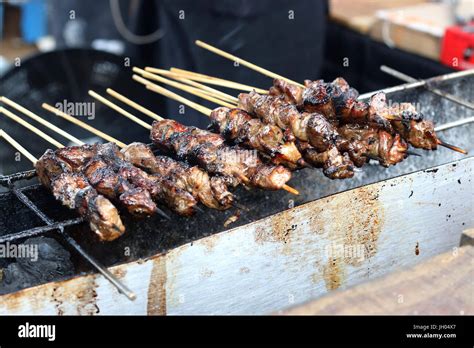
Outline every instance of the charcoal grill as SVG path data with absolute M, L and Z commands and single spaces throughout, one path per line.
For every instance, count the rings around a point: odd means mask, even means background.
M 49 193 L 37 183 L 32 170 L 0 178 L 6 192 L 0 194 L 0 209 L 15 215 L 1 218 L 0 242 L 17 242 L 29 237 L 55 232 L 75 253 L 76 276 L 71 279 L 63 279 L 1 296 L 0 314 L 259 314 L 277 311 L 337 289 L 342 289 L 418 263 L 442 252 L 458 247 L 462 231 L 474 227 L 472 174 L 474 158 L 442 149 L 431 152 L 419 151 L 422 157 L 412 157 L 390 169 L 370 165 L 352 180 L 330 181 L 318 171 L 306 169 L 295 173 L 292 183 L 302 194 L 296 198 L 285 192 L 237 191 L 238 200 L 248 209 L 230 229 L 223 228 L 223 223 L 234 211 L 218 212 L 207 209 L 191 219 L 174 216 L 171 222 L 157 216 L 144 221 L 134 221 L 126 217 L 127 234 L 112 243 L 99 243 L 81 220 L 55 202 Z M 432 94 L 419 85 L 407 84 L 388 89 L 388 100 L 419 103 L 425 116 L 442 124 L 471 116 L 471 110 Z M 435 83 L 436 87 L 466 100 L 473 100 L 473 73 L 462 72 L 445 75 Z M 460 146 L 474 153 L 473 124 L 468 124 L 443 132 L 443 140 Z M 362 245 L 363 255 L 358 260 L 331 255 L 331 245 Z

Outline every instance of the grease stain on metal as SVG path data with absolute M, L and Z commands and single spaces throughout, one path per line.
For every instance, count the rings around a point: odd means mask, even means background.
M 81 315 L 95 315 L 100 313 L 100 310 L 97 304 L 97 291 L 98 285 L 96 281 L 98 276 L 96 275 L 89 275 L 82 278 L 75 278 L 80 281 L 71 281 L 61 282 L 60 286 L 55 287 L 51 295 L 58 315 L 68 314 Z M 71 304 L 75 305 L 75 313 L 70 313 L 65 309 Z
M 147 298 L 147 315 L 166 315 L 167 311 L 166 301 L 167 297 L 166 288 L 167 279 L 166 260 L 166 255 L 155 258 L 151 261 L 153 262 L 152 267 L 149 284 Z
M 323 269 L 323 276 L 328 290 L 333 290 L 338 288 L 344 282 L 345 265 L 359 266 L 366 260 L 374 256 L 377 251 L 377 242 L 384 223 L 384 211 L 382 205 L 379 201 L 379 193 L 378 189 L 372 188 L 360 188 L 359 190 L 355 190 L 344 196 L 339 196 L 333 199 L 330 206 L 331 218 L 326 220 L 328 227 L 328 238 L 330 242 L 339 246 L 342 244 L 342 255 L 329 255 L 329 259 Z M 363 255 L 358 255 L 361 251 Z

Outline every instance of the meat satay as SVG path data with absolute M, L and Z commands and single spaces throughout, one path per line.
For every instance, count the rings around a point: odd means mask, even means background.
M 307 142 L 301 141 L 297 139 L 295 143 L 307 162 L 318 168 L 322 168 L 325 176 L 331 179 L 344 179 L 353 177 L 354 173 L 354 163 L 349 158 L 348 153 L 341 154 L 335 146 L 329 147 L 326 151 L 318 152 L 315 147 L 314 147 Z
M 347 139 L 359 146 L 358 153 L 363 154 L 364 159 L 366 158 L 370 158 L 378 160 L 380 164 L 386 167 L 397 164 L 407 157 L 408 144 L 401 138 L 400 134 L 393 135 L 384 130 L 371 127 L 366 125 L 352 124 L 347 124 L 339 128 L 340 133 Z
M 434 130 L 434 123 L 424 119 L 423 115 L 417 112 L 414 106 L 409 103 L 401 103 L 391 107 L 387 105 L 385 93 L 381 92 L 374 94 L 367 103 L 362 101 L 357 101 L 359 94 L 354 88 L 350 87 L 344 79 L 340 77 L 330 83 L 326 83 L 322 80 L 312 81 L 305 81 L 306 88 L 299 87 L 282 80 L 274 80 L 274 85 L 271 89 L 272 95 L 281 97 L 285 100 L 296 105 L 300 109 L 308 112 L 315 111 L 320 112 L 332 122 L 338 125 L 351 124 L 368 125 L 384 129 L 392 134 L 397 132 L 414 147 L 429 150 L 436 149 L 439 141 Z
M 227 209 L 231 207 L 234 199 L 233 195 L 228 189 L 224 179 L 218 176 L 209 176 L 209 174 L 196 166 L 191 166 L 186 163 L 175 160 L 167 156 L 155 156 L 149 147 L 145 144 L 136 142 L 130 144 L 125 148 L 121 150 L 125 159 L 134 165 L 147 171 L 153 174 L 158 174 L 166 178 L 173 178 L 178 187 L 189 192 L 197 199 L 209 208 L 221 210 Z
M 319 114 L 320 118 L 314 118 L 313 124 L 309 121 L 302 124 L 307 124 L 308 131 L 306 137 L 310 140 L 314 137 L 310 144 L 314 146 L 318 152 L 322 152 L 323 146 L 331 144 L 331 140 L 341 154 L 348 153 L 351 161 L 357 166 L 361 167 L 367 162 L 369 158 L 378 159 L 381 164 L 385 166 L 397 164 L 396 160 L 401 161 L 405 158 L 408 147 L 404 140 L 397 136 L 396 132 L 373 132 L 370 137 L 355 137 L 347 138 L 346 134 L 342 134 L 337 127 L 337 122 L 333 120 L 333 124 L 328 120 L 320 120 L 325 117 Z M 280 108 L 282 114 L 288 104 L 283 101 L 273 96 L 263 96 L 259 97 L 255 96 L 243 96 L 240 100 L 255 105 L 259 105 L 260 112 L 264 113 L 263 103 L 267 102 L 276 111 Z M 376 149 L 384 156 L 376 156 L 371 153 Z M 297 129 L 300 124 L 294 120 L 292 129 Z M 293 118 L 297 118 L 296 112 L 292 108 Z M 395 151 L 398 155 L 389 155 L 390 151 Z M 278 111 L 275 112 L 274 118 L 278 117 Z M 308 113 L 301 113 L 302 116 Z M 305 120 L 304 116 L 300 117 Z
M 322 115 L 318 113 L 300 113 L 294 105 L 288 103 L 277 97 L 269 95 L 259 95 L 254 92 L 247 94 L 243 93 L 239 95 L 239 105 L 248 112 L 258 117 L 266 123 L 277 125 L 281 128 L 288 131 L 301 141 L 299 150 L 305 153 L 305 160 L 318 167 L 318 162 L 314 162 L 315 160 L 314 154 L 325 152 L 331 150 L 327 153 L 332 155 L 327 158 L 334 158 L 333 162 L 324 165 L 326 175 L 331 178 L 343 178 L 352 177 L 354 165 L 349 158 L 345 157 L 344 152 L 351 154 L 351 144 L 337 133 L 337 129 Z M 336 163 L 341 164 L 340 168 L 340 172 L 337 171 Z M 304 144 L 304 151 L 300 148 Z M 313 155 L 308 156 L 309 152 Z
M 234 108 L 229 104 L 213 97 L 205 96 L 198 90 L 185 84 L 170 80 L 158 75 L 149 73 L 138 68 L 133 68 L 134 71 L 144 76 L 175 87 L 184 90 L 189 93 L 203 97 L 225 107 L 219 107 L 213 110 L 206 108 L 160 86 L 153 84 L 154 91 L 170 98 L 180 101 L 207 116 L 211 118 L 211 123 L 208 129 L 218 133 L 228 141 L 248 149 L 254 149 L 259 151 L 260 155 L 274 164 L 282 164 L 292 169 L 295 169 L 305 165 L 304 160 L 293 142 L 285 139 L 282 131 L 276 126 L 262 123 L 261 121 L 250 116 L 243 110 Z M 147 84 L 146 80 L 136 76 L 135 79 L 140 82 Z
M 40 181 L 43 185 L 51 190 L 55 198 L 70 209 L 74 209 L 87 220 L 92 231 L 97 234 L 100 239 L 104 241 L 111 241 L 116 239 L 124 233 L 125 229 L 118 212 L 114 205 L 106 198 L 98 193 L 81 173 L 73 173 L 72 167 L 67 163 L 57 157 L 53 150 L 47 150 L 43 156 L 36 162 L 35 167 Z
M 163 203 L 173 211 L 179 215 L 188 216 L 194 214 L 197 202 L 191 194 L 177 186 L 174 182 L 158 174 L 150 175 L 125 160 L 124 156 L 116 144 L 112 143 L 108 143 L 100 146 L 98 154 L 107 164 L 111 168 L 121 177 L 125 178 L 131 183 L 148 191 L 153 199 Z
M 226 178 L 226 181 L 230 179 L 229 184 L 236 185 L 242 182 L 249 185 L 263 189 L 274 190 L 282 189 L 291 178 L 291 173 L 286 167 L 269 165 L 262 163 L 255 151 L 246 150 L 236 147 L 230 147 L 225 144 L 225 140 L 219 135 L 193 127 L 187 127 L 173 120 L 165 120 L 153 122 L 151 133 L 151 138 L 156 146 L 171 153 L 179 159 L 198 164 L 201 168 L 214 175 L 221 175 Z
M 131 215 L 142 217 L 150 216 L 157 212 L 157 208 L 151 197 L 149 192 L 141 187 L 137 187 L 113 171 L 97 154 L 100 148 L 101 144 L 74 146 L 61 148 L 56 150 L 56 156 L 69 164 L 75 173 L 83 173 L 93 187 L 101 194 L 110 199 L 121 203 Z
M 268 157 L 273 164 L 283 164 L 291 169 L 295 169 L 305 165 L 304 159 L 293 142 L 286 140 L 283 131 L 275 125 L 262 123 L 259 119 L 254 118 L 245 111 L 237 108 L 231 109 L 224 107 L 220 107 L 213 110 L 210 114 L 211 123 L 209 129 L 220 134 L 226 139 L 244 147 L 257 150 Z
M 114 143 L 74 146 L 56 150 L 63 159 L 75 167 L 77 171 L 82 170 L 100 192 L 112 199 L 116 199 L 123 203 L 129 212 L 138 216 L 149 216 L 158 210 L 152 200 L 163 203 L 176 213 L 182 215 L 191 215 L 197 202 L 192 196 L 178 188 L 172 181 L 156 175 L 151 176 L 125 161 L 122 154 Z
M 127 180 L 112 170 L 100 157 L 96 156 L 91 159 L 84 168 L 84 174 L 91 184 L 95 187 L 97 191 L 110 199 L 118 200 L 122 205 L 126 207 L 127 211 L 131 214 L 138 217 L 151 216 L 156 212 L 157 208 L 151 197 L 150 193 L 142 187 L 137 187 L 133 185 Z

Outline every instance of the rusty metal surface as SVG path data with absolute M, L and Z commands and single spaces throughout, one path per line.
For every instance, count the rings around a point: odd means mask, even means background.
M 133 262 L 112 268 L 113 272 L 137 294 L 137 301 L 131 302 L 122 297 L 101 276 L 91 275 L 23 290 L 0 298 L 0 313 L 7 314 L 260 314 L 278 311 L 338 289 L 343 289 L 413 265 L 458 246 L 462 230 L 474 227 L 472 174 L 474 166 L 474 158 L 466 159 L 344 192 L 314 201 L 234 229 L 192 242 L 141 262 Z

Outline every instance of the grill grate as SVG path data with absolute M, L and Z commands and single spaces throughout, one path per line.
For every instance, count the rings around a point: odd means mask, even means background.
M 57 231 L 62 238 L 66 241 L 68 245 L 72 248 L 85 260 L 117 288 L 117 290 L 131 300 L 135 300 L 136 296 L 130 289 L 115 277 L 107 268 L 102 265 L 94 258 L 85 251 L 66 231 L 66 227 L 77 225 L 83 222 L 83 218 L 70 219 L 59 222 L 57 222 L 50 218 L 22 192 L 26 188 L 17 188 L 15 185 L 18 181 L 31 179 L 36 176 L 35 170 L 31 170 L 0 177 L 0 184 L 9 190 L 29 209 L 45 223 L 45 225 L 28 229 L 15 233 L 0 237 L 0 243 L 11 242 L 17 241 L 24 238 L 41 235 L 53 230 Z

